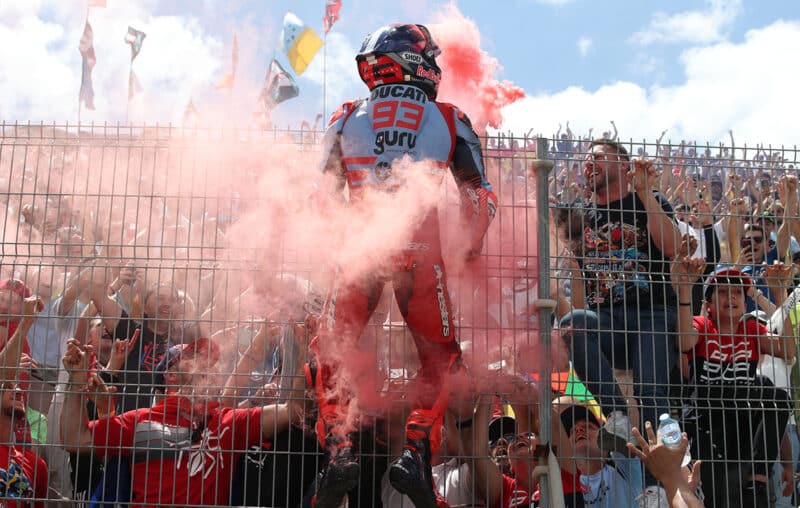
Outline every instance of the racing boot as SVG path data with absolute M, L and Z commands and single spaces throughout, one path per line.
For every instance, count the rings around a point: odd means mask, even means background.
M 304 368 L 307 385 L 314 390 L 317 401 L 319 414 L 316 425 L 316 431 L 319 443 L 329 454 L 329 461 L 321 473 L 316 483 L 317 489 L 312 499 L 311 504 L 313 508 L 339 508 L 346 494 L 358 486 L 359 472 L 359 465 L 355 458 L 354 448 L 350 436 L 342 433 L 342 416 L 345 412 L 338 402 L 326 398 L 322 380 L 322 370 L 315 356 Z
M 317 490 L 312 501 L 312 508 L 339 508 L 348 492 L 356 488 L 358 484 L 360 468 L 354 454 L 352 442 L 346 439 L 335 438 L 330 434 L 326 441 L 330 458 L 328 463 L 322 472 L 317 485 Z

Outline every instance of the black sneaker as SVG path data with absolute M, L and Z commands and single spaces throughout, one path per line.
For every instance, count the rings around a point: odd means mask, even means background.
M 354 457 L 352 450 L 349 446 L 342 446 L 336 451 L 336 456 L 332 458 L 319 479 L 317 492 L 312 503 L 313 508 L 339 508 L 346 494 L 358 486 L 360 468 Z
M 399 492 L 409 497 L 416 508 L 438 508 L 437 499 L 433 487 L 432 475 L 430 463 L 428 440 L 410 441 L 398 459 L 394 461 L 390 467 L 389 476 L 391 485 Z

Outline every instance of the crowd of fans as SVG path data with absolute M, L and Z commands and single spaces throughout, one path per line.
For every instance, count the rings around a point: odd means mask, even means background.
M 793 404 L 800 287 L 800 201 L 792 152 L 662 144 L 618 142 L 615 126 L 599 140 L 576 138 L 568 126 L 556 136 L 548 154 L 555 166 L 550 179 L 552 296 L 558 303 L 554 323 L 566 354 L 555 370 L 573 370 L 593 396 L 577 398 L 557 392 L 551 409 L 539 407 L 540 386 L 504 348 L 494 366 L 467 366 L 494 378 L 476 380 L 470 392 L 452 395 L 433 472 L 441 506 L 537 506 L 540 477 L 545 473 L 562 485 L 565 506 L 796 506 L 795 476 L 800 450 Z M 139 205 L 125 207 L 130 193 L 146 194 L 158 186 L 135 175 L 123 198 L 94 206 L 87 196 L 63 191 L 67 164 L 48 162 L 51 179 L 42 177 L 43 151 L 14 156 L 4 179 L 6 220 L 0 288 L 0 498 L 10 506 L 79 505 L 189 506 L 193 505 L 310 506 L 325 456 L 315 433 L 316 408 L 304 372 L 306 352 L 320 322 L 327 279 L 281 271 L 261 286 L 238 281 L 233 297 L 219 295 L 235 278 L 221 275 L 216 249 L 244 209 L 236 198 L 223 206 L 182 208 L 166 199 L 138 221 Z M 387 480 L 388 460 L 403 448 L 402 424 L 411 408 L 403 396 L 417 367 L 401 347 L 378 346 L 396 357 L 377 362 L 385 379 L 377 394 L 387 411 L 363 417 L 358 434 L 362 475 L 357 489 L 347 495 L 349 506 L 413 506 Z M 500 216 L 534 196 L 531 163 L 537 140 L 490 137 L 483 154 L 500 202 Z M 518 328 L 538 318 L 530 286 L 509 277 L 499 292 Z M 368 332 L 393 345 L 408 343 L 388 292 Z M 659 443 L 654 430 L 663 412 L 679 419 L 687 435 L 678 450 Z M 554 425 L 551 446 L 540 446 L 540 418 L 546 410 Z M 687 446 L 694 460 L 688 468 L 679 464 Z M 493 326 L 508 324 L 501 311 Z

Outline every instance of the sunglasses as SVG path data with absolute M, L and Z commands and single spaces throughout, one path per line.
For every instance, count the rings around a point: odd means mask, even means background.
M 511 433 L 503 435 L 499 440 L 489 442 L 490 448 L 494 448 L 502 439 L 510 446 L 522 447 L 523 446 L 530 446 L 535 438 L 537 438 L 537 434 L 533 432 L 526 432 L 528 433 L 514 434 Z
M 517 439 L 517 434 L 513 433 L 509 433 L 503 435 L 496 440 L 491 440 L 489 443 L 490 448 L 493 448 L 499 444 L 501 440 L 506 442 L 508 445 L 512 445 Z
M 747 237 L 743 238 L 741 242 L 743 246 L 747 245 L 748 242 L 759 244 L 763 243 L 764 239 L 764 237 Z

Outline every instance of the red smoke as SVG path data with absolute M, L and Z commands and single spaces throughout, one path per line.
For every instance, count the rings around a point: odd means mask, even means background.
M 499 128 L 503 121 L 501 109 L 506 106 L 525 97 L 525 91 L 508 80 L 499 81 L 494 77 L 501 67 L 496 59 L 480 48 L 480 33 L 475 22 L 465 17 L 454 4 L 450 4 L 435 16 L 430 28 L 434 39 L 440 47 L 443 53 L 436 59 L 442 69 L 443 78 L 439 90 L 439 99 L 450 102 L 465 110 L 479 134 L 484 134 L 487 126 Z

